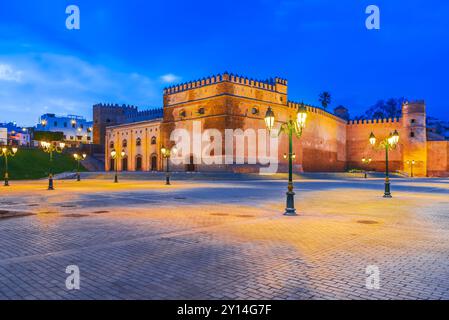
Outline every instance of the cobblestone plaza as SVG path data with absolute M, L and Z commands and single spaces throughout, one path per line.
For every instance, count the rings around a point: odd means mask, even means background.
M 445 179 L 392 179 L 394 199 L 383 199 L 383 179 L 338 178 L 309 178 L 296 181 L 298 217 L 284 217 L 285 182 L 277 180 L 202 181 L 183 180 L 166 187 L 161 181 L 123 180 L 117 185 L 106 179 L 89 179 L 78 183 L 74 181 L 57 181 L 55 192 L 45 191 L 45 181 L 19 182 L 1 190 L 0 205 L 1 216 L 0 223 L 0 299 L 301 299 L 449 299 L 449 181 Z M 81 274 L 80 289 L 71 291 L 66 288 L 66 268 L 69 264 L 78 266 Z M 378 266 L 380 273 L 380 289 L 367 289 L 367 266 Z

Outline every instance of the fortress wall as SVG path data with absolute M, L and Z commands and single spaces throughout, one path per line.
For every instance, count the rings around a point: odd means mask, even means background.
M 396 130 L 398 131 L 400 136 L 399 143 L 396 149 L 389 152 L 389 165 L 391 171 L 403 170 L 403 159 L 402 155 L 404 147 L 403 143 L 405 133 L 402 126 L 402 121 L 399 119 L 381 119 L 377 120 L 368 120 L 352 121 L 347 124 L 347 138 L 346 142 L 347 152 L 348 169 L 354 168 L 381 171 L 385 171 L 385 149 L 378 146 L 379 142 L 383 140 Z M 370 133 L 373 132 L 377 139 L 376 147 L 373 148 L 369 142 Z M 362 164 L 362 158 L 372 159 L 372 163 L 369 165 Z
M 432 176 L 436 177 L 440 176 L 443 177 L 447 177 L 449 174 L 449 141 L 427 141 L 427 153 L 428 157 L 427 161 L 428 169 L 428 175 L 432 177 Z
M 183 128 L 190 132 L 193 124 L 192 120 L 200 121 L 203 129 L 218 129 L 225 138 L 225 129 L 253 129 L 257 135 L 258 129 L 266 129 L 264 119 L 267 109 L 271 107 L 275 115 L 277 127 L 291 118 L 296 120 L 296 114 L 300 104 L 286 101 L 287 85 L 282 79 L 276 79 L 274 85 L 260 83 L 246 84 L 237 78 L 230 77 L 220 82 L 188 89 L 192 84 L 174 89 L 175 93 L 166 92 L 165 98 L 164 121 L 162 125 L 163 138 L 164 144 L 169 145 L 169 135 L 174 129 Z M 295 171 L 345 171 L 346 153 L 346 122 L 318 108 L 308 106 L 309 115 L 306 128 L 301 141 L 294 137 L 294 151 L 297 156 L 295 160 Z M 252 165 L 239 165 L 231 166 L 227 165 L 205 166 L 198 165 L 197 170 L 205 170 L 258 171 L 260 167 Z M 288 152 L 288 134 L 282 134 L 279 141 L 278 158 L 280 162 L 280 171 L 286 171 L 288 161 L 284 159 L 283 155 Z M 248 148 L 258 154 L 257 144 L 246 146 L 245 162 L 248 162 Z M 204 108 L 204 114 L 197 113 L 200 108 Z M 234 156 L 237 148 L 234 144 Z
M 308 116 L 306 125 L 299 146 L 303 168 L 305 172 L 324 171 L 344 171 L 346 167 L 346 122 L 317 108 L 308 107 Z

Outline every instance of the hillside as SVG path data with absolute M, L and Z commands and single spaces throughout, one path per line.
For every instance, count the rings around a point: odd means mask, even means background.
M 49 154 L 45 153 L 39 149 L 20 149 L 14 158 L 9 157 L 8 162 L 10 180 L 16 180 L 37 179 L 47 177 L 49 170 Z M 72 172 L 76 171 L 77 164 L 71 154 L 61 154 L 53 153 L 53 173 Z M 5 167 L 5 160 L 2 156 L 0 159 L 0 179 L 3 180 Z M 85 171 L 81 164 L 80 171 Z

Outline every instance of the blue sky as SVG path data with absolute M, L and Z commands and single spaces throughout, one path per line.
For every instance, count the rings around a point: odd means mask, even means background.
M 100 0 L 95 1 L 77 0 L 68 1 L 54 0 L 0 0 L 0 122 L 14 120 L 23 125 L 34 125 L 39 115 L 46 112 L 61 114 L 79 114 L 91 119 L 92 105 L 99 102 L 135 104 L 143 108 L 162 106 L 162 89 L 173 83 L 187 81 L 226 71 L 237 73 L 259 79 L 279 76 L 289 79 L 289 99 L 318 105 L 317 96 L 323 90 L 331 91 L 333 98 L 332 108 L 340 104 L 347 106 L 353 116 L 362 113 L 379 99 L 404 96 L 410 99 L 426 99 L 429 115 L 449 120 L 447 96 L 449 68 L 449 4 L 444 1 L 431 0 L 389 1 L 321 0 L 174 1 Z M 367 30 L 365 26 L 365 8 L 371 4 L 378 5 L 381 11 L 381 30 Z M 71 4 L 79 5 L 81 13 L 81 30 L 67 30 L 65 8 Z

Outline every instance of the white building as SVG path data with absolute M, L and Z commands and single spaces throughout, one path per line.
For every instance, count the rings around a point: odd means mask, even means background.
M 45 114 L 40 117 L 39 123 L 36 127 L 36 131 L 62 132 L 64 136 L 64 141 L 70 146 L 77 146 L 82 143 L 83 144 L 92 144 L 93 121 L 87 121 L 84 117 L 73 115 L 61 116 L 57 116 L 54 114 Z
M 7 128 L 0 128 L 0 145 L 6 145 L 8 140 Z

